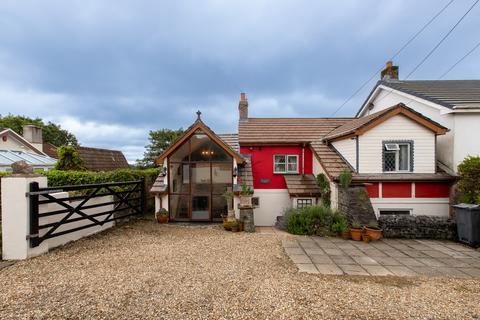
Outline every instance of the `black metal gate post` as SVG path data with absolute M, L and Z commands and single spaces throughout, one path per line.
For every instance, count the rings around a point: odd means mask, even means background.
M 30 241 L 30 247 L 37 247 L 39 244 L 39 210 L 38 212 L 39 205 L 38 203 L 39 199 L 39 195 L 35 193 L 38 192 L 39 188 L 38 182 L 31 182 L 29 187 L 30 195 L 29 203 L 30 223 L 30 233 L 29 237 Z

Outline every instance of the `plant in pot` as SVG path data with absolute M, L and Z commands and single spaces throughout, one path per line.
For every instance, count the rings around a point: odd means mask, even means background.
M 374 241 L 379 240 L 382 236 L 382 230 L 380 229 L 377 221 L 376 221 L 373 220 L 369 222 L 366 228 L 366 234 Z
M 169 216 L 168 211 L 164 208 L 160 208 L 155 214 L 157 222 L 163 224 L 168 222 Z
M 243 207 L 252 207 L 252 193 L 253 193 L 250 187 L 244 182 L 243 182 L 240 193 L 240 206 Z
M 343 239 L 347 240 L 350 238 L 350 234 L 348 224 L 347 218 L 346 218 L 345 214 L 338 210 L 335 210 L 332 217 L 333 219 L 333 223 L 331 227 L 331 231 L 342 237 Z
M 231 231 L 234 232 L 238 232 L 239 230 L 239 225 L 237 221 L 233 221 L 232 223 L 231 221 Z
M 351 225 L 350 232 L 350 233 L 352 240 L 359 241 L 361 241 L 362 237 L 363 230 L 361 224 L 357 221 L 353 221 Z
M 371 239 L 371 237 L 367 234 L 362 234 L 362 239 L 364 243 L 369 243 Z

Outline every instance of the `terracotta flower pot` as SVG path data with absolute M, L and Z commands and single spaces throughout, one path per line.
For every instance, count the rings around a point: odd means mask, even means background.
M 363 234 L 362 237 L 364 243 L 369 243 L 371 239 L 369 235 L 365 234 Z
M 349 230 L 341 232 L 340 236 L 341 236 L 342 239 L 346 240 L 350 239 L 350 231 Z
M 382 230 L 380 229 L 368 228 L 367 226 L 366 230 L 366 234 L 374 241 L 379 240 L 382 236 Z
M 362 237 L 363 230 L 361 229 L 357 229 L 351 228 L 350 231 L 350 233 L 352 240 L 359 241 L 361 241 Z
M 168 221 L 168 217 L 169 219 L 168 215 L 164 214 L 159 214 L 158 216 L 157 214 L 157 219 L 158 223 L 163 224 L 167 223 Z
M 252 207 L 252 196 L 250 195 L 241 195 L 240 198 L 240 207 L 246 207 L 248 208 Z

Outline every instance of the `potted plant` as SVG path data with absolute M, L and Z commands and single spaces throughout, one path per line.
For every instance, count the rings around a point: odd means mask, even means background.
M 237 221 L 233 221 L 232 223 L 231 221 L 231 231 L 234 232 L 238 232 L 239 230 L 239 225 Z
M 359 241 L 361 241 L 363 230 L 359 222 L 357 221 L 353 221 L 351 225 L 350 232 L 350 233 L 352 240 Z
M 164 208 L 160 208 L 155 214 L 157 222 L 163 224 L 168 222 L 169 216 L 168 211 Z
M 380 229 L 377 221 L 372 220 L 372 221 L 369 222 L 366 228 L 366 233 L 371 239 L 375 241 L 380 239 L 382 236 L 382 230 Z
M 250 187 L 244 182 L 243 181 L 242 187 L 240 193 L 240 206 L 243 207 L 252 207 L 252 193 L 253 193 Z
M 362 238 L 364 243 L 369 243 L 371 239 L 371 238 L 370 236 L 366 234 L 362 234 Z

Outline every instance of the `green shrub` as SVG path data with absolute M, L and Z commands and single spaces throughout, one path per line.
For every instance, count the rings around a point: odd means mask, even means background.
M 310 206 L 310 207 L 299 209 L 291 209 L 286 212 L 287 230 L 290 233 L 300 235 L 322 235 L 322 236 L 330 234 L 331 228 L 333 221 L 333 212 L 330 208 L 323 206 Z
M 458 174 L 460 175 L 460 179 L 458 183 L 458 186 L 463 195 L 462 196 L 462 201 L 468 203 L 476 204 L 480 204 L 480 156 L 467 156 L 458 166 Z
M 338 210 L 337 210 L 333 212 L 332 221 L 331 231 L 334 233 L 340 233 L 348 230 L 348 222 L 347 218 L 344 213 Z
M 82 159 L 78 156 L 78 154 L 72 146 L 62 146 L 57 149 L 58 159 L 55 165 L 55 169 L 60 170 L 82 171 L 85 170 Z
M 339 176 L 340 187 L 347 188 L 350 186 L 352 179 L 352 174 L 349 169 L 344 169 Z
M 330 194 L 331 196 L 330 183 L 325 174 L 321 173 L 316 176 L 317 184 L 320 189 L 322 205 L 326 207 L 330 207 L 331 203 L 331 199 Z

